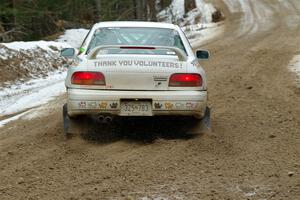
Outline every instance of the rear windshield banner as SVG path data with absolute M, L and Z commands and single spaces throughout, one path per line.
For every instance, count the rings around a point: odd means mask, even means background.
M 149 67 L 157 67 L 176 68 L 183 68 L 182 63 L 176 62 L 170 62 L 152 61 L 133 60 L 121 60 L 117 61 L 98 61 L 94 62 L 94 66 L 97 67 L 110 67 L 125 66 L 123 67 L 130 66 Z

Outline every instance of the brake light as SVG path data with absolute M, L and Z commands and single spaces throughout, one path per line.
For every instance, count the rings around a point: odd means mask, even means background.
M 194 73 L 190 74 L 175 74 L 171 75 L 170 79 L 169 80 L 169 86 L 172 87 L 201 87 L 202 85 L 202 78 L 200 74 L 197 74 Z
M 139 49 L 148 50 L 152 50 L 157 49 L 155 47 L 141 46 L 121 46 L 120 49 Z
M 81 85 L 105 85 L 105 79 L 104 75 L 100 72 L 76 72 L 72 74 L 71 82 L 72 84 Z

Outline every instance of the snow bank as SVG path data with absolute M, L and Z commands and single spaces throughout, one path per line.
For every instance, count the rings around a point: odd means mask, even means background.
M 32 78 L 38 78 L 47 76 L 49 72 L 57 71 L 62 71 L 66 69 L 65 67 L 71 62 L 59 56 L 61 48 L 75 47 L 79 46 L 82 42 L 88 31 L 89 30 L 83 29 L 72 29 L 67 31 L 56 41 L 39 41 L 25 42 L 21 41 L 8 43 L 0 43 L 0 69 L 2 73 L 0 75 L 0 88 L 2 88 L 13 84 L 19 81 L 23 82 L 28 80 Z
M 41 46 L 36 46 L 32 44 L 42 44 L 39 42 L 30 42 L 31 45 L 25 46 L 23 42 L 15 42 L 12 44 L 0 44 L 0 51 L 4 54 L 1 54 L 0 61 L 0 68 L 1 72 L 0 77 L 0 88 L 7 87 L 17 82 L 23 82 L 33 78 L 39 78 L 48 76 L 48 72 L 61 71 L 66 70 L 66 65 L 70 64 L 70 62 L 64 58 L 60 57 L 59 53 L 62 46 L 68 46 L 67 44 L 63 45 L 55 43 L 49 42 L 49 45 Z M 57 44 L 56 46 L 52 46 L 53 44 Z M 8 46 L 12 48 L 8 48 Z
M 88 31 L 85 29 L 72 29 L 66 31 L 56 42 L 52 41 L 43 41 L 23 42 L 23 41 L 8 43 L 0 43 L 0 68 L 2 73 L 0 75 L 0 118 L 5 118 L 10 115 L 15 115 L 4 120 L 0 121 L 0 127 L 12 121 L 36 116 L 37 109 L 32 109 L 46 103 L 55 97 L 60 95 L 65 92 L 64 80 L 66 76 L 66 66 L 73 62 L 59 56 L 60 49 L 70 47 L 79 47 L 83 41 Z
M 161 21 L 168 23 L 173 23 L 177 22 L 184 19 L 183 18 L 183 17 L 185 13 L 184 4 L 184 0 L 173 0 L 170 6 L 166 8 L 159 13 L 157 15 L 158 20 Z
M 214 6 L 210 3 L 207 3 L 203 0 L 196 0 L 196 6 L 197 6 L 196 10 L 198 10 L 198 11 L 201 16 L 201 23 L 211 23 L 212 21 L 212 14 L 217 11 L 216 10 Z
M 211 23 L 212 21 L 212 15 L 216 10 L 212 4 L 211 3 L 207 3 L 203 0 L 196 0 L 196 8 L 186 13 L 185 14 L 184 0 L 173 0 L 170 6 L 160 12 L 156 17 L 160 20 L 158 21 L 163 21 L 169 23 L 177 23 L 181 26 L 191 25 L 195 24 L 204 23 Z
M 205 44 L 206 43 L 210 41 L 214 38 L 216 37 L 224 31 L 224 27 L 222 23 L 214 24 L 216 23 L 208 23 L 206 24 L 199 24 L 183 27 L 183 29 L 193 48 L 195 47 L 195 48 Z
M 49 74 L 46 78 L 34 79 L 21 84 L 16 84 L 12 85 L 8 88 L 4 88 L 4 89 L 0 91 L 0 118 L 4 116 L 24 111 L 24 110 L 38 106 L 48 102 L 50 100 L 55 96 L 57 96 L 65 92 L 64 79 L 66 75 L 66 72 L 54 72 Z
M 66 30 L 64 34 L 59 37 L 58 42 L 63 42 L 68 44 L 74 48 L 76 48 L 78 49 L 81 45 L 86 35 L 88 34 L 89 30 L 85 29 L 68 29 L 70 30 Z
M 39 109 L 31 109 L 47 103 L 55 97 L 65 93 L 65 89 L 64 80 L 67 72 L 51 72 L 46 78 L 34 79 L 21 84 L 16 84 L 12 85 L 8 88 L 4 88 L 4 89 L 0 91 L 0 119 L 8 115 L 12 115 L 16 113 L 21 113 L 19 114 L 0 121 L 0 127 L 1 127 L 10 122 L 22 118 L 26 119 L 30 119 L 35 117 L 41 115 Z
M 50 41 L 37 41 L 29 42 L 17 41 L 19 42 L 4 43 L 0 43 L 10 49 L 17 50 L 17 51 L 24 50 L 28 50 L 33 49 L 40 48 L 47 51 L 53 51 L 56 49 L 58 49 L 70 47 L 71 46 L 66 43 Z
M 190 41 L 193 46 L 198 46 L 204 43 L 204 41 L 208 41 L 215 37 L 223 31 L 222 23 L 212 23 L 212 16 L 216 11 L 215 7 L 210 3 L 205 2 L 207 1 L 201 0 L 196 0 L 196 8 L 192 10 L 185 14 L 184 7 L 184 0 L 173 0 L 170 6 L 160 12 L 156 17 L 161 21 L 169 23 L 176 23 L 180 25 Z

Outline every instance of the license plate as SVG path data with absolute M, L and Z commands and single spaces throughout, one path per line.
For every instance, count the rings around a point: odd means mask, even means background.
M 152 105 L 150 101 L 122 101 L 121 104 L 121 115 L 124 116 L 152 116 Z

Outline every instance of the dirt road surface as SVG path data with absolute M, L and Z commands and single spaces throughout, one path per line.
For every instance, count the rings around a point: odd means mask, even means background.
M 193 138 L 175 132 L 176 127 L 167 128 L 160 124 L 153 127 L 150 121 L 124 126 L 120 135 L 92 135 L 88 137 L 75 136 L 66 142 L 63 137 L 61 109 L 66 97 L 62 96 L 47 105 L 43 110 L 42 116 L 28 120 L 21 120 L 12 122 L 0 129 L 0 200 L 33 199 L 185 199 L 191 200 L 222 199 L 234 200 L 241 199 L 271 199 L 296 200 L 300 198 L 300 88 L 295 83 L 295 75 L 288 70 L 288 65 L 293 56 L 300 53 L 300 2 L 296 0 L 269 0 L 251 1 L 228 0 L 224 1 L 214 0 L 215 4 L 226 14 L 225 32 L 203 47 L 211 50 L 212 60 L 203 63 L 209 79 L 209 103 L 212 110 L 212 133 L 206 133 Z

